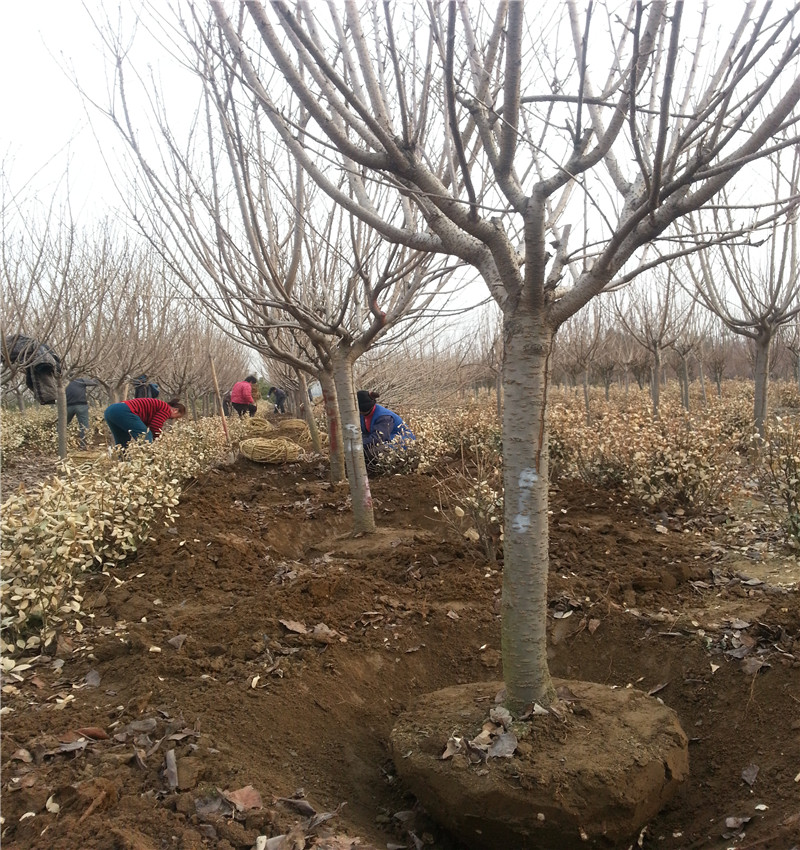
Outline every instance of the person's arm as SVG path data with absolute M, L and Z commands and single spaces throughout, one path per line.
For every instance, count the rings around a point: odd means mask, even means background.
M 394 421 L 392 417 L 388 415 L 384 415 L 372 421 L 370 433 L 363 438 L 363 446 L 368 447 L 376 445 L 383 442 L 387 442 L 391 440 L 391 435 L 394 425 Z
M 170 420 L 172 413 L 172 408 L 165 402 L 155 399 L 148 399 L 152 404 L 152 413 L 149 414 L 149 419 L 146 423 L 154 438 L 160 436 L 163 427 L 166 421 Z

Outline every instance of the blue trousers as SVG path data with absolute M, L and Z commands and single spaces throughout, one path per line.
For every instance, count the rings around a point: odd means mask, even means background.
M 153 435 L 140 417 L 134 414 L 126 404 L 120 402 L 108 406 L 104 413 L 104 418 L 111 432 L 116 444 L 125 447 L 133 439 L 143 437 L 149 442 L 153 442 Z
M 89 427 L 89 408 L 88 404 L 67 405 L 67 425 L 69 425 L 72 419 L 77 416 L 79 432 L 79 445 L 81 449 L 86 449 L 86 433 Z

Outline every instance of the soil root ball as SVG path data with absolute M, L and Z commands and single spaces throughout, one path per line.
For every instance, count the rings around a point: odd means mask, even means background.
M 646 823 L 664 806 L 688 777 L 688 741 L 673 711 L 655 699 L 635 689 L 616 689 L 590 682 L 556 681 L 578 698 L 565 716 L 536 715 L 530 720 L 512 724 L 520 742 L 513 756 L 470 763 L 466 754 L 442 760 L 446 742 L 454 734 L 470 739 L 479 734 L 503 682 L 480 683 L 447 688 L 422 697 L 397 723 L 390 738 L 396 771 L 430 815 L 469 847 L 484 850 L 569 850 L 573 848 L 606 847 L 635 838 Z

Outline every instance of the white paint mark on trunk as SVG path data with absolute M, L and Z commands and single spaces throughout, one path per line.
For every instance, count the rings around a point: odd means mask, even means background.
M 524 468 L 520 474 L 518 483 L 519 491 L 518 511 L 512 522 L 512 527 L 515 532 L 520 533 L 524 533 L 528 531 L 531 525 L 530 512 L 530 505 L 532 492 L 534 484 L 538 481 L 538 474 L 534 468 Z

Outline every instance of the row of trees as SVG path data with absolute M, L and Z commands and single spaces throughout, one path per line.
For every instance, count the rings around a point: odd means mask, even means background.
M 194 406 L 207 402 L 214 390 L 209 360 L 213 356 L 222 385 L 229 386 L 247 373 L 251 355 L 243 344 L 232 339 L 200 307 L 177 293 L 168 270 L 156 250 L 131 234 L 122 233 L 107 220 L 82 230 L 71 219 L 69 207 L 42 209 L 34 202 L 23 205 L 18 197 L 4 201 L 0 218 L 2 261 L 0 265 L 0 300 L 4 340 L 19 332 L 46 344 L 62 360 L 59 375 L 61 435 L 65 434 L 63 391 L 72 378 L 89 377 L 99 382 L 102 397 L 110 402 L 127 396 L 132 379 L 143 372 L 158 382 L 164 395 L 179 396 Z M 11 362 L 4 359 L 2 377 L 5 400 L 14 399 L 21 408 L 24 404 L 24 371 L 30 364 L 23 359 Z M 62 438 L 60 449 L 64 454 L 66 445 Z
M 796 214 L 800 35 L 795 8 L 743 6 L 739 19 L 665 0 L 608 7 L 574 2 L 545 4 L 448 2 L 402 7 L 375 1 L 334 5 L 211 1 L 208 7 L 178 2 L 141 4 L 143 27 L 196 77 L 197 112 L 186 117 L 140 64 L 129 37 L 104 21 L 96 22 L 106 44 L 114 94 L 92 102 L 113 122 L 131 153 L 124 197 L 130 214 L 171 275 L 206 313 L 257 351 L 321 382 L 329 418 L 332 476 L 342 476 L 346 450 L 357 532 L 375 528 L 362 454 L 354 450 L 358 419 L 354 398 L 355 363 L 378 341 L 397 344 L 409 325 L 419 330 L 433 313 L 466 306 L 456 290 L 478 275 L 501 315 L 501 344 L 485 347 L 502 385 L 505 519 L 502 661 L 511 708 L 553 697 L 545 654 L 548 548 L 548 464 L 546 402 L 557 332 L 598 296 L 618 292 L 616 318 L 653 356 L 655 410 L 664 337 L 651 334 L 622 288 L 638 278 L 651 302 L 682 285 L 736 333 L 753 339 L 757 422 L 763 422 L 770 342 L 797 314 Z

